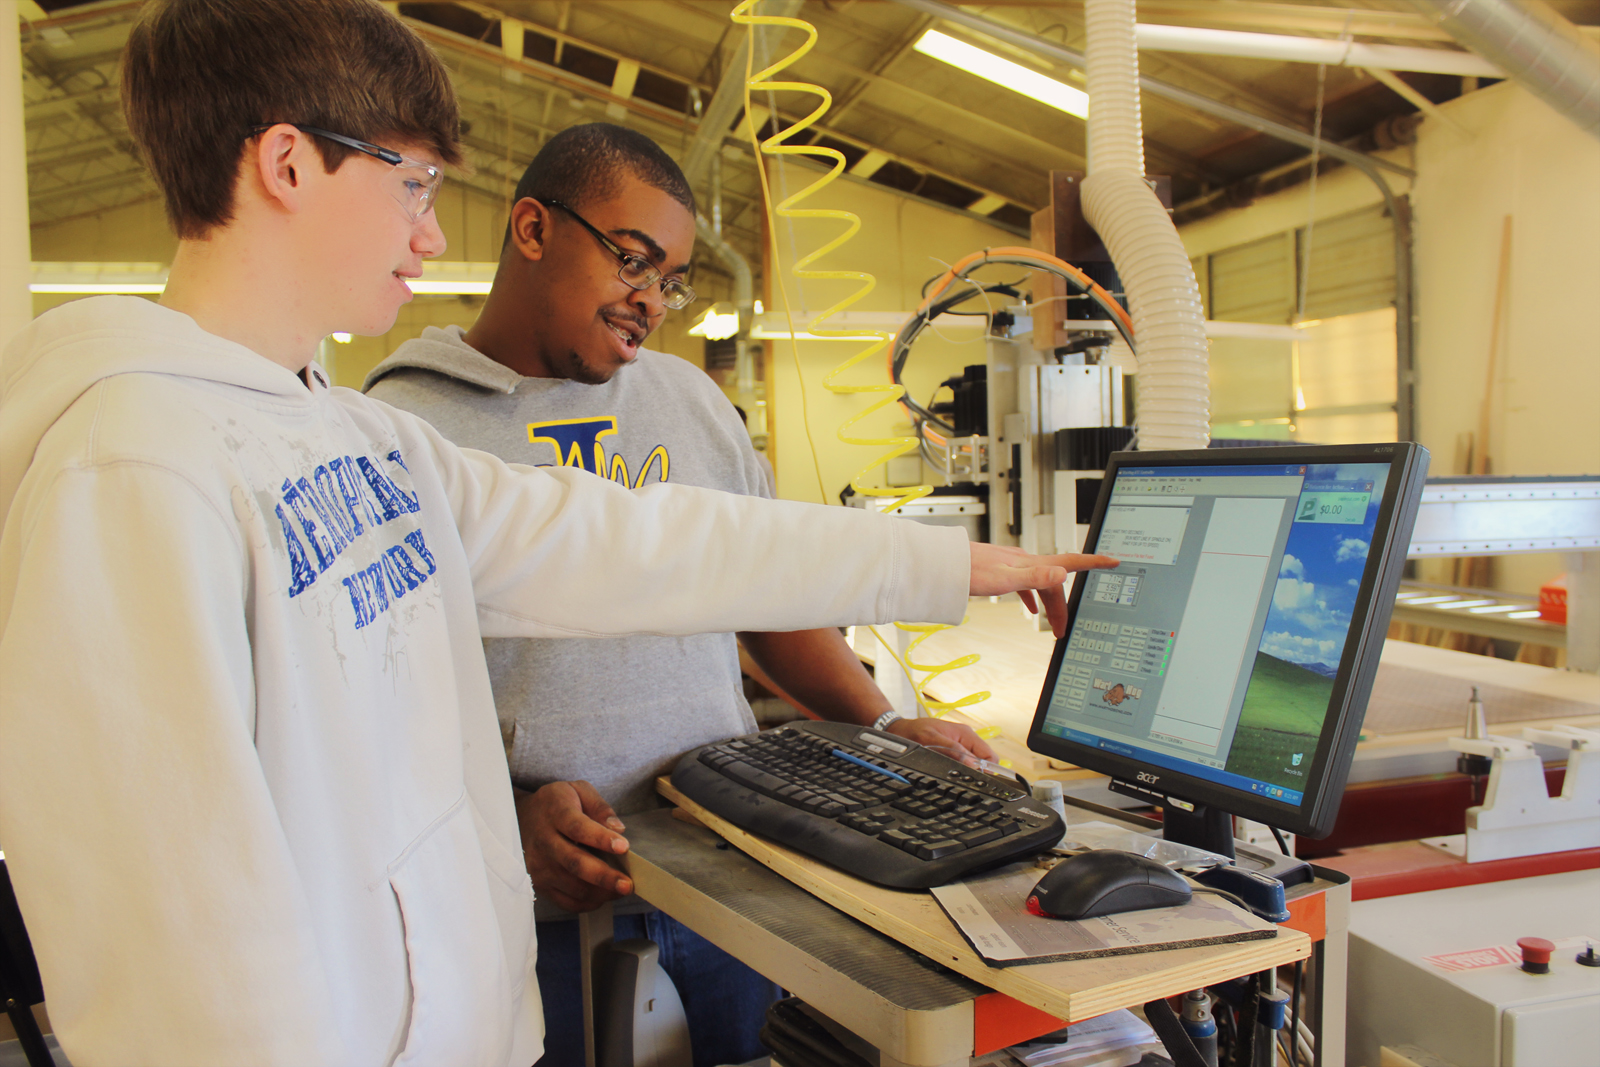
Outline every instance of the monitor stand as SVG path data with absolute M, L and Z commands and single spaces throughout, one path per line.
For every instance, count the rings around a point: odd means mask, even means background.
M 1112 792 L 1141 799 L 1152 806 L 1161 808 L 1163 813 L 1161 836 L 1166 840 L 1207 850 L 1230 859 L 1235 866 L 1278 879 L 1286 887 L 1312 881 L 1315 876 L 1309 864 L 1302 860 L 1236 840 L 1233 831 L 1232 815 L 1222 810 L 1203 804 L 1176 800 L 1144 785 L 1113 777 L 1107 784 Z
M 1232 816 L 1222 810 L 1202 804 L 1180 807 L 1169 798 L 1162 798 L 1163 824 L 1162 837 L 1167 840 L 1208 850 L 1228 858 L 1237 866 L 1279 880 L 1286 887 L 1313 880 L 1313 871 L 1305 861 L 1234 839 Z
M 1232 860 L 1237 859 L 1232 817 L 1219 809 L 1202 804 L 1195 804 L 1188 808 L 1180 807 L 1169 798 L 1163 798 L 1162 808 L 1163 838 L 1170 841 L 1204 849 Z

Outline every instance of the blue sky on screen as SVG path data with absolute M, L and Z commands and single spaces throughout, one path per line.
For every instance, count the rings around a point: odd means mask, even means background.
M 1260 647 L 1266 654 L 1298 664 L 1336 669 L 1341 657 L 1386 481 L 1387 465 L 1356 465 L 1314 465 L 1307 471 L 1306 484 L 1324 487 L 1334 483 L 1358 492 L 1372 482 L 1372 495 L 1362 524 L 1294 522 L 1280 569 Z

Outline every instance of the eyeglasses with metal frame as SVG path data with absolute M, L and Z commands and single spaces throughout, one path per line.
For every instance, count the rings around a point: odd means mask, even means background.
M 662 272 L 641 255 L 623 249 L 565 203 L 557 199 L 533 198 L 547 207 L 560 209 L 582 225 L 619 261 L 618 277 L 631 288 L 642 292 L 660 281 L 662 286 L 662 301 L 665 307 L 676 310 L 686 307 L 696 299 L 697 295 L 692 287 L 677 279 L 663 279 Z
M 434 205 L 443 180 L 443 169 L 427 162 L 404 156 L 397 151 L 323 129 L 294 123 L 287 123 L 302 132 L 336 142 L 390 164 L 401 180 L 401 184 L 391 190 L 391 194 L 400 204 L 412 221 L 416 221 Z M 256 136 L 271 128 L 275 122 L 251 127 L 250 136 Z

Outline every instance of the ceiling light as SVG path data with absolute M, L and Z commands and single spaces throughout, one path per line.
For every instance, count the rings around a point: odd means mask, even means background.
M 1506 617 L 1512 619 L 1532 619 L 1541 617 L 1541 613 L 1537 610 L 1526 610 L 1509 613 Z
M 486 295 L 491 291 L 492 281 L 408 279 L 405 282 L 415 295 Z
M 914 45 L 915 50 L 991 82 L 1081 118 L 1088 117 L 1089 98 L 1086 93 L 1029 68 L 981 49 L 931 28 Z
M 720 312 L 717 305 L 712 305 L 688 331 L 689 335 L 715 341 L 728 339 L 736 336 L 739 329 L 739 316 L 737 311 Z
M 30 284 L 29 288 L 31 293 L 52 294 L 106 295 L 111 294 L 160 294 L 164 292 L 164 283 L 35 283 Z
M 335 342 L 343 344 L 348 344 L 352 342 L 352 334 L 348 332 L 335 332 L 330 335 Z

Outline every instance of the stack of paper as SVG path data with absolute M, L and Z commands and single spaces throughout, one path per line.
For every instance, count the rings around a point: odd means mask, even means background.
M 1161 1051 L 1162 1047 L 1153 1030 L 1144 1022 L 1127 1010 L 1118 1010 L 1008 1049 L 1009 1053 L 1027 1067 L 1128 1067 L 1139 1062 L 1146 1051 Z

